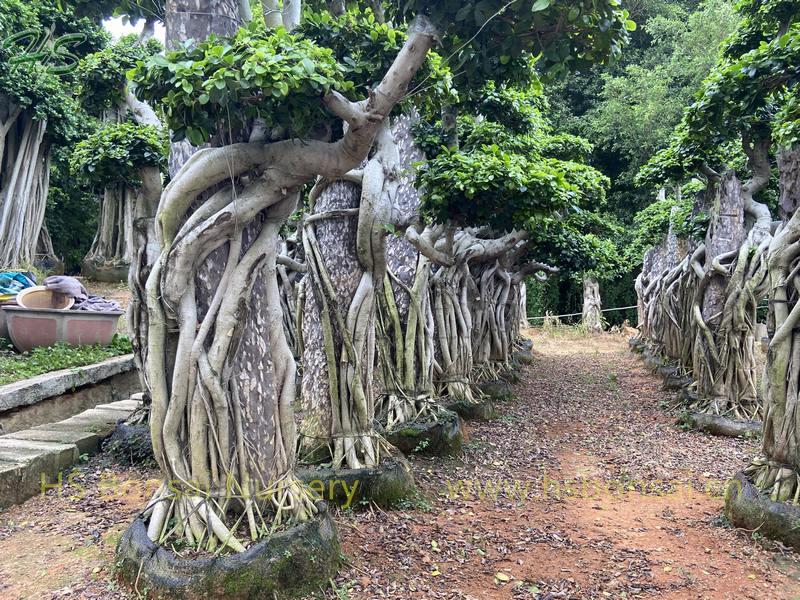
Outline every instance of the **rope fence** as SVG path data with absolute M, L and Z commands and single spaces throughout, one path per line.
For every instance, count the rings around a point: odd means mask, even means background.
M 576 312 L 578 313 L 573 313 L 558 315 L 547 315 L 541 316 L 527 317 L 528 321 L 549 318 L 558 318 L 576 316 L 582 316 L 582 312 Z M 613 308 L 601 309 L 601 312 L 608 312 L 625 310 L 638 308 L 636 304 L 631 306 Z
M 528 322 L 535 320 L 542 320 L 548 318 L 557 318 L 559 319 L 565 317 L 582 316 L 582 312 L 576 312 L 578 313 L 573 313 L 558 315 L 547 315 L 539 316 L 527 317 Z M 601 309 L 601 312 L 606 312 L 619 311 L 633 309 L 637 308 L 637 305 L 630 306 L 620 307 L 613 308 Z M 767 304 L 757 306 L 757 309 L 768 308 Z

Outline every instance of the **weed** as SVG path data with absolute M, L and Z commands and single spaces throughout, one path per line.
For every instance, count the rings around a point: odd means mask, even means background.
M 126 336 L 115 335 L 109 346 L 72 346 L 62 343 L 49 347 L 40 347 L 21 354 L 4 350 L 0 355 L 0 385 L 7 384 L 57 370 L 75 368 L 91 365 L 113 357 L 130 353 L 132 349 L 130 340 Z

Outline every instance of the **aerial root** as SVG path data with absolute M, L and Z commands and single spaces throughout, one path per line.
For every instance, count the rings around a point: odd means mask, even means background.
M 775 502 L 787 502 L 796 505 L 800 504 L 800 473 L 784 464 L 779 463 L 763 458 L 758 458 L 753 461 L 744 471 L 756 487 L 768 495 Z
M 241 541 L 237 535 L 243 523 L 247 526 L 248 534 L 252 542 L 269 535 L 282 525 L 304 522 L 312 518 L 318 511 L 316 504 L 317 499 L 309 488 L 292 475 L 286 475 L 266 489 L 255 494 L 243 494 L 241 489 L 234 483 L 229 490 L 213 494 L 204 494 L 197 490 L 190 490 L 185 493 L 168 489 L 165 484 L 157 490 L 143 516 L 148 517 L 148 538 L 161 545 L 183 540 L 191 547 L 219 554 L 227 549 L 236 552 L 246 551 L 246 542 Z

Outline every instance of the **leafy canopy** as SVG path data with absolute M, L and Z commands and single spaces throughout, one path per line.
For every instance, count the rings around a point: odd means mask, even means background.
M 35 119 L 48 121 L 47 135 L 52 142 L 67 142 L 75 138 L 83 127 L 79 117 L 80 110 L 73 97 L 72 91 L 73 83 L 72 72 L 81 56 L 98 49 L 105 43 L 107 36 L 100 28 L 88 19 L 78 18 L 67 8 L 61 8 L 53 1 L 24 2 L 20 0 L 0 0 L 0 92 L 23 110 L 32 110 Z
M 155 39 L 150 39 L 143 44 L 139 42 L 136 35 L 130 35 L 122 38 L 116 43 L 85 57 L 79 64 L 76 75 L 78 86 L 78 98 L 85 110 L 94 115 L 101 116 L 105 110 L 119 107 L 124 99 L 124 93 L 127 82 L 126 73 L 135 67 L 137 63 L 157 54 L 162 50 L 161 44 Z
M 370 8 L 353 7 L 341 15 L 335 16 L 326 10 L 316 12 L 307 10 L 297 32 L 322 46 L 332 50 L 356 96 L 363 97 L 368 90 L 374 87 L 391 66 L 407 37 L 405 31 L 395 28 L 391 23 L 381 23 Z M 425 62 L 411 83 L 408 100 L 429 112 L 439 109 L 442 102 L 456 102 L 459 95 L 453 87 L 452 74 L 440 55 L 433 51 L 429 51 Z
M 157 166 L 166 172 L 167 145 L 161 131 L 153 126 L 126 122 L 121 124 L 112 123 L 106 124 L 77 144 L 69 160 L 72 174 L 80 177 L 97 188 L 102 188 L 120 185 L 133 188 L 140 186 L 139 169 L 145 166 Z
M 462 73 L 465 87 L 477 88 L 487 78 L 500 82 L 521 83 L 528 79 L 530 57 L 539 56 L 543 70 L 554 77 L 573 69 L 618 59 L 631 30 L 637 27 L 617 0 L 593 0 L 585 2 L 566 0 L 444 0 L 433 2 L 426 0 L 395 0 L 389 5 L 401 15 L 409 19 L 423 13 L 443 32 L 443 50 L 454 73 Z
M 137 86 L 137 94 L 146 101 L 163 106 L 166 123 L 173 132 L 173 141 L 187 139 L 195 145 L 203 144 L 210 136 L 240 131 L 252 118 L 262 118 L 268 127 L 284 126 L 293 135 L 302 135 L 327 117 L 320 99 L 332 89 L 346 91 L 354 87 L 345 78 L 345 73 L 332 51 L 298 35 L 291 34 L 280 28 L 267 33 L 251 23 L 229 39 L 212 36 L 200 44 L 186 45 L 163 56 L 156 55 L 138 65 L 129 75 Z

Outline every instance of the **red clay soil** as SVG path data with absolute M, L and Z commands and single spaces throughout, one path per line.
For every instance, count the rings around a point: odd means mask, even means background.
M 744 598 L 763 599 L 800 598 L 800 558 L 753 532 L 732 529 L 721 517 L 721 491 L 727 478 L 743 467 L 756 451 L 758 442 L 711 437 L 681 430 L 665 408 L 671 398 L 630 352 L 621 336 L 581 337 L 570 329 L 534 335 L 535 363 L 523 373 L 516 400 L 500 404 L 496 421 L 470 425 L 465 453 L 457 459 L 411 457 L 422 495 L 400 510 L 386 511 L 368 507 L 340 512 L 337 517 L 347 564 L 322 596 L 333 599 L 416 598 L 515 599 L 596 598 Z M 55 491 L 0 513 L 0 598 L 129 598 L 112 580 L 113 546 L 120 533 L 150 495 L 140 487 L 156 473 L 105 467 L 101 456 L 80 469 L 82 495 L 70 498 Z M 127 487 L 112 486 L 111 479 L 130 482 Z

